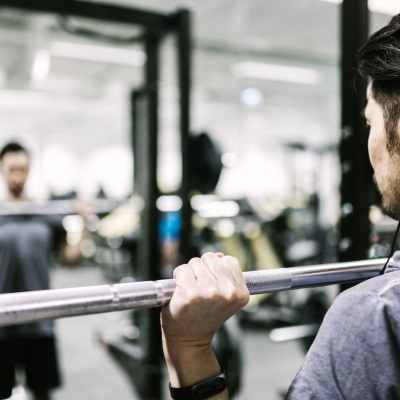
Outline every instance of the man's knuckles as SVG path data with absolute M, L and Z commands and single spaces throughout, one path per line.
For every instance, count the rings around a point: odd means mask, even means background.
M 174 269 L 173 274 L 174 278 L 177 280 L 182 278 L 183 277 L 185 272 L 185 268 L 187 268 L 187 265 L 185 264 L 181 265 L 180 265 Z
M 234 257 L 230 256 L 224 256 L 222 260 L 224 264 L 224 265 L 237 271 L 241 271 L 241 268 L 238 259 Z

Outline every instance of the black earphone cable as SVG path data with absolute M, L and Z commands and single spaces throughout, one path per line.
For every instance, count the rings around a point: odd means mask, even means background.
M 386 272 L 388 265 L 389 262 L 395 250 L 397 239 L 399 233 L 400 227 L 400 220 L 397 225 L 397 226 L 393 239 L 389 255 L 384 266 L 380 272 L 380 275 L 382 275 Z

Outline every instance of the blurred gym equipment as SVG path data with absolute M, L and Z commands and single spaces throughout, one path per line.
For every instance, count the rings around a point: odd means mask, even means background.
M 362 116 L 365 103 L 366 82 L 360 79 L 355 70 L 356 61 L 359 48 L 365 43 L 369 35 L 370 17 L 367 1 L 357 1 L 345 0 L 341 8 L 341 137 L 339 149 L 341 168 L 341 184 L 340 188 L 341 210 L 338 244 L 339 261 L 344 261 L 362 259 L 367 257 L 370 240 L 371 225 L 369 218 L 369 210 L 372 200 L 373 187 L 372 170 L 368 157 L 368 129 Z M 349 287 L 345 284 L 343 289 Z M 353 86 L 348 82 L 354 82 Z
M 198 134 L 192 134 L 189 139 L 188 149 L 189 167 L 189 181 L 190 189 L 195 192 L 198 191 L 204 194 L 210 193 L 214 191 L 216 187 L 223 168 L 222 159 L 222 152 L 211 138 L 209 134 L 205 132 L 202 132 Z
M 52 201 L 38 202 L 30 201 L 12 202 L 2 201 L 0 205 L 0 217 L 15 216 L 60 216 L 73 214 L 77 214 L 77 200 L 50 200 Z M 95 214 L 106 214 L 113 210 L 118 204 L 118 202 L 111 200 L 96 200 L 90 202 L 91 211 Z

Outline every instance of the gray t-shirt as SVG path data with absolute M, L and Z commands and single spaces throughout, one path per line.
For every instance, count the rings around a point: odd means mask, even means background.
M 396 271 L 366 281 L 342 293 L 336 300 L 326 315 L 319 332 L 306 357 L 304 365 L 297 375 L 288 392 L 287 400 L 331 400 L 342 399 L 383 400 L 400 399 L 400 271 Z
M 46 218 L 22 217 L 0 217 L 0 293 L 10 293 L 14 292 L 49 289 L 49 275 L 52 264 L 50 261 L 51 235 L 51 228 L 52 222 Z M 0 328 L 0 340 L 9 338 L 22 337 L 49 337 L 53 336 L 53 322 L 49 320 L 39 322 Z

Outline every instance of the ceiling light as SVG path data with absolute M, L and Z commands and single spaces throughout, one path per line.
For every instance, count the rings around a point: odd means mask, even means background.
M 400 4 L 398 0 L 369 0 L 368 5 L 369 5 L 369 9 L 374 12 L 387 14 L 392 15 L 399 13 L 400 13 Z M 341 4 L 343 0 L 321 0 L 323 1 L 336 4 Z
M 225 201 L 220 201 L 216 200 L 203 204 L 196 210 L 201 217 L 206 218 L 231 218 L 236 216 L 240 213 L 240 208 L 238 204 L 234 201 L 227 200 Z
M 398 0 L 369 0 L 369 9 L 374 12 L 377 12 L 392 15 L 400 13 L 400 4 Z
M 117 47 L 67 42 L 61 41 L 51 43 L 51 53 L 56 56 L 101 63 L 105 63 L 125 65 L 137 67 L 143 66 L 145 62 L 145 55 L 143 51 L 136 49 L 117 48 Z
M 223 154 L 221 160 L 224 167 L 229 168 L 234 167 L 237 162 L 237 158 L 236 154 L 229 152 L 227 152 Z
M 173 195 L 165 195 L 161 196 L 157 199 L 156 204 L 157 208 L 162 212 L 166 213 L 167 212 L 175 212 L 179 211 L 182 207 L 182 201 L 180 197 Z
M 49 51 L 43 49 L 36 52 L 34 56 L 32 67 L 31 75 L 34 82 L 39 82 L 44 80 L 48 76 L 50 69 L 50 63 L 51 59 Z
M 241 101 L 241 102 L 247 106 L 253 107 L 257 106 L 261 104 L 263 100 L 263 96 L 260 90 L 256 88 L 247 88 L 243 90 L 242 90 L 240 95 Z
M 234 75 L 240 78 L 249 78 L 276 81 L 304 84 L 316 84 L 320 82 L 321 78 L 319 72 L 314 69 L 308 68 L 274 64 L 270 64 L 258 62 L 247 61 L 233 65 L 233 71 Z

